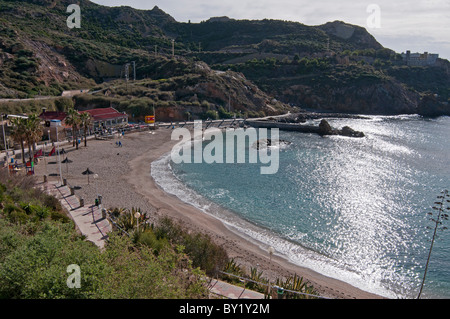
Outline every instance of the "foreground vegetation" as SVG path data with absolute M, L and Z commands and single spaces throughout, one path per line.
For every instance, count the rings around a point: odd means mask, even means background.
M 204 272 L 199 269 L 194 269 L 191 262 L 181 247 L 166 246 L 156 255 L 151 247 L 135 243 L 131 238 L 113 232 L 104 251 L 100 251 L 98 247 L 87 241 L 76 232 L 73 222 L 65 214 L 57 200 L 32 187 L 30 179 L 21 178 L 11 179 L 2 173 L 0 189 L 1 208 L 0 215 L 0 298 L 48 298 L 52 299 L 71 298 L 207 298 L 207 291 L 203 281 Z M 81 289 L 72 289 L 67 286 L 67 267 L 74 264 L 81 268 Z
M 189 232 L 169 219 L 163 219 L 156 224 L 150 222 L 149 217 L 138 209 L 114 209 L 111 213 L 116 229 L 110 235 L 103 251 L 78 233 L 73 222 L 66 214 L 59 201 L 55 198 L 34 187 L 35 183 L 34 178 L 22 176 L 9 176 L 6 170 L 0 170 L 0 299 L 145 299 L 174 299 L 178 298 L 193 299 L 209 298 L 207 277 L 219 278 L 266 294 L 268 281 L 256 268 L 252 268 L 249 274 L 233 260 L 230 260 L 224 248 L 215 244 L 208 235 Z M 316 291 L 299 277 L 295 276 L 284 280 L 280 279 L 273 283 L 290 290 L 313 294 Z M 69 288 L 67 284 L 71 272 L 67 268 L 72 265 L 80 266 L 81 276 L 80 288 Z M 223 272 L 252 279 L 244 284 Z M 286 292 L 283 298 L 298 298 L 303 296 Z M 141 216 L 137 219 L 133 216 L 139 211 Z M 276 291 L 271 292 L 272 297 L 276 297 Z

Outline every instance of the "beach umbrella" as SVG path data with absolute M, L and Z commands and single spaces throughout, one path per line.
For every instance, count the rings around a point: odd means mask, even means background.
M 60 163 L 66 163 L 66 170 L 68 174 L 68 163 L 72 163 L 74 161 L 72 161 L 67 157 Z
M 87 175 L 88 177 L 88 185 L 89 183 L 89 175 L 93 175 L 95 173 L 93 172 L 88 168 L 87 169 L 87 170 L 81 173 L 84 175 Z

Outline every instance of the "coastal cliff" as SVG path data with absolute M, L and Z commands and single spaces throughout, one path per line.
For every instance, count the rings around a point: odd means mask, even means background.
M 355 83 L 332 86 L 328 85 L 322 86 L 321 84 L 310 86 L 305 86 L 294 85 L 283 90 L 280 94 L 289 103 L 300 105 L 307 109 L 315 109 L 339 113 L 374 114 L 392 115 L 397 114 L 416 114 L 419 110 L 419 105 L 421 98 L 419 94 L 405 89 L 398 81 L 389 80 L 376 83 Z M 429 108 L 433 108 L 433 102 L 428 105 L 423 105 L 425 109 Z

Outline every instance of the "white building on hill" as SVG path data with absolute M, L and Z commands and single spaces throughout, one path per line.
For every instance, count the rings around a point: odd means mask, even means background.
M 409 50 L 405 52 L 407 53 L 402 53 L 403 60 L 405 61 L 407 65 L 412 66 L 430 66 L 435 65 L 439 57 L 439 54 L 431 54 L 427 52 L 421 53 L 411 53 Z

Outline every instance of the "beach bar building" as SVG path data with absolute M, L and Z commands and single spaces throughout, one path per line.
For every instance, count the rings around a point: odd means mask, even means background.
M 100 108 L 83 111 L 79 112 L 82 113 L 86 112 L 92 115 L 94 131 L 103 130 L 101 129 L 119 128 L 128 125 L 128 116 L 126 113 L 122 113 L 111 107 L 106 108 Z
M 99 108 L 82 111 L 78 112 L 83 113 L 87 112 L 92 116 L 93 122 L 93 127 L 94 131 L 97 131 L 105 129 L 118 128 L 128 125 L 128 116 L 126 113 L 122 113 L 111 107 L 106 108 Z M 46 127 L 52 127 L 54 122 L 59 121 L 62 128 L 70 131 L 72 127 L 65 125 L 66 112 L 48 111 L 49 112 L 44 111 L 39 117 L 44 121 Z

